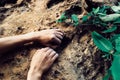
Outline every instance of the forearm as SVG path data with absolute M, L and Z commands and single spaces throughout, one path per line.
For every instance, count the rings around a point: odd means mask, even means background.
M 20 46 L 26 43 L 33 41 L 37 41 L 41 43 L 46 46 L 51 46 L 49 44 L 54 41 L 54 43 L 58 45 L 59 44 L 61 43 L 61 39 L 63 38 L 63 32 L 62 34 L 61 30 L 57 29 L 53 29 L 49 30 L 45 30 L 34 32 L 29 33 L 22 35 L 14 36 L 12 37 L 0 38 L 0 56 L 2 52 L 3 53 L 4 53 L 11 49 L 16 48 L 14 47 Z
M 29 70 L 27 77 L 27 80 L 41 80 L 42 76 L 42 73 L 38 72 L 39 71 L 35 72 L 34 70 Z
M 0 55 L 3 53 L 7 52 L 9 50 L 14 48 L 18 46 L 21 46 L 26 43 L 33 41 L 33 37 L 30 36 L 29 38 L 29 36 L 25 34 L 26 35 L 21 35 L 8 37 L 4 38 L 0 38 Z

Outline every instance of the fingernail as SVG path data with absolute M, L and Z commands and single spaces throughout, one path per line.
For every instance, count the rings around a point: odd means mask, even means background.
M 59 56 L 58 52 L 57 54 L 56 52 L 57 58 Z
M 47 49 L 51 49 L 48 47 L 44 48 Z

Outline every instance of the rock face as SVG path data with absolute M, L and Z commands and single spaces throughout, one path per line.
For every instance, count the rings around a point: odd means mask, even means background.
M 93 45 L 92 41 L 89 35 L 87 34 L 86 34 L 79 40 L 82 40 L 78 43 L 77 39 L 78 40 L 77 36 L 76 35 L 73 39 L 65 49 L 60 53 L 60 57 L 59 58 L 48 73 L 46 78 L 46 75 L 45 74 L 44 79 L 47 80 L 58 80 L 56 79 L 61 80 L 101 80 L 103 75 L 104 69 L 105 69 L 103 59 L 102 60 L 101 56 L 99 52 L 96 52 L 96 47 L 94 46 Z
M 45 29 L 58 28 L 62 29 L 66 33 L 66 37 L 64 38 L 63 42 L 60 47 L 56 50 L 60 55 L 58 59 L 50 69 L 43 77 L 43 80 L 101 80 L 104 75 L 107 65 L 103 58 L 101 57 L 102 53 L 99 51 L 97 49 L 94 45 L 92 41 L 91 36 L 89 31 L 85 31 L 81 29 L 79 30 L 81 30 L 79 35 L 76 34 L 76 32 L 75 28 L 70 25 L 58 24 L 56 21 L 64 11 L 68 11 L 68 14 L 76 13 L 80 19 L 86 12 L 87 14 L 87 8 L 91 8 L 88 6 L 95 6 L 90 4 L 89 4 L 91 0 L 80 0 L 11 0 L 1 0 L 0 5 L 0 37 L 3 37 L 17 35 L 27 33 L 33 31 L 37 31 Z M 11 55 L 5 55 L 0 58 L 2 62 L 1 61 L 0 70 L 0 80 L 26 80 L 27 74 L 32 56 L 38 48 L 42 48 L 40 47 L 42 46 L 34 44 L 32 45 L 28 45 L 15 50 L 16 51 L 7 52 Z M 92 0 L 95 1 L 96 4 L 96 0 Z M 107 0 L 106 0 L 106 1 L 110 2 Z

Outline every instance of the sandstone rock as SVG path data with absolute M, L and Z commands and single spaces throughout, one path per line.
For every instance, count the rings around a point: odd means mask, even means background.
M 3 26 L 4 28 L 4 35 L 2 29 L 0 33 L 3 34 L 4 37 L 18 34 L 22 34 L 27 33 L 32 31 L 36 31 L 45 29 L 58 28 L 62 29 L 66 34 L 66 36 L 61 45 L 57 50 L 58 53 L 59 51 L 60 57 L 56 61 L 50 70 L 43 76 L 43 80 L 101 80 L 105 72 L 105 69 L 108 67 L 101 56 L 102 53 L 99 51 L 97 49 L 94 45 L 90 36 L 89 30 L 88 32 L 83 33 L 81 29 L 80 33 L 82 33 L 76 36 L 76 32 L 75 27 L 74 27 L 70 25 L 68 26 L 56 23 L 56 21 L 61 14 L 66 10 L 70 10 L 72 6 L 77 6 L 75 5 L 79 6 L 73 10 L 73 14 L 75 12 L 79 17 L 80 18 L 85 14 L 87 13 L 87 7 L 88 7 L 85 1 L 86 0 L 32 0 L 17 0 L 13 3 L 10 3 L 4 2 L 4 5 L 0 5 L 4 8 L 6 4 L 8 4 L 12 7 L 6 8 L 9 9 L 4 12 L 0 12 L 0 15 L 3 15 L 3 16 L 0 16 L 1 21 L 0 26 L 0 30 Z M 19 48 L 18 50 L 8 53 L 15 53 L 12 55 L 8 55 L 8 57 L 5 56 L 0 59 L 4 61 L 3 62 L 1 66 L 0 64 L 0 80 L 26 80 L 27 74 L 27 73 L 32 56 L 39 47 L 35 45 Z M 75 11 L 78 7 L 82 8 L 81 13 L 76 12 Z M 3 17 L 5 13 L 9 15 L 3 18 Z M 101 2 L 104 0 L 97 0 L 97 1 Z M 81 34 L 86 34 L 81 37 L 78 37 L 82 35 Z M 22 1 L 24 1 L 24 3 L 22 3 Z M 23 5 L 18 5 L 21 4 Z

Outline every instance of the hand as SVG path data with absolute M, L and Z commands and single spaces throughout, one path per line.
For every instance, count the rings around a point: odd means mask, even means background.
M 34 39 L 38 41 L 42 44 L 46 46 L 52 47 L 53 48 L 60 45 L 63 38 L 64 34 L 60 29 L 51 29 L 49 30 L 44 30 L 36 32 L 33 32 L 32 34 Z
M 53 49 L 46 47 L 48 48 L 45 48 L 37 50 L 32 59 L 29 72 L 28 71 L 28 75 L 27 80 L 42 80 L 39 78 L 41 78 L 43 73 L 50 67 L 58 56 L 58 55 Z

